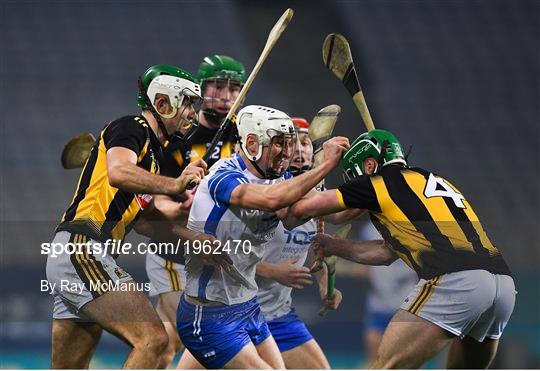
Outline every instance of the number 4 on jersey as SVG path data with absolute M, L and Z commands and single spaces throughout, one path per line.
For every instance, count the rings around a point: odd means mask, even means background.
M 463 195 L 455 191 L 443 178 L 437 177 L 430 173 L 424 192 L 425 197 L 429 198 L 432 197 L 447 197 L 452 199 L 456 206 L 456 207 L 464 209 L 466 207 L 463 202 L 465 199 Z M 444 189 L 439 189 L 442 187 Z

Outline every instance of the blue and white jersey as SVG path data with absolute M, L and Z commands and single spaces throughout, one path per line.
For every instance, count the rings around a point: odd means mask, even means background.
M 297 266 L 303 266 L 306 260 L 312 236 L 316 235 L 316 222 L 312 219 L 306 223 L 291 230 L 287 230 L 280 221 L 274 239 L 267 244 L 263 254 L 263 261 L 270 263 L 278 263 L 295 258 L 299 258 Z M 266 320 L 269 321 L 287 314 L 291 311 L 292 300 L 291 296 L 292 288 L 283 285 L 276 281 L 257 276 L 256 281 L 259 287 L 258 294 L 258 302 L 261 307 Z
M 200 259 L 190 257 L 186 253 L 186 293 L 191 296 L 219 302 L 230 305 L 246 302 L 255 297 L 257 293 L 255 278 L 256 265 L 262 258 L 265 244 L 273 238 L 279 222 L 277 215 L 273 212 L 245 209 L 229 204 L 230 197 L 234 189 L 239 185 L 250 183 L 270 185 L 292 177 L 289 173 L 285 173 L 282 177 L 272 180 L 258 178 L 249 171 L 241 156 L 237 153 L 233 157 L 220 160 L 212 166 L 209 173 L 200 184 L 194 198 L 187 225 L 189 229 L 210 234 L 217 238 L 224 247 L 228 241 L 228 246 L 231 250 L 230 256 L 235 266 L 244 277 L 250 282 L 253 288 L 248 288 L 238 283 L 222 270 L 217 270 L 210 266 L 203 265 Z

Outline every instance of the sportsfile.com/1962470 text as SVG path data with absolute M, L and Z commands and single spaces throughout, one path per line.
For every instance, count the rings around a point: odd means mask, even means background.
M 69 254 L 86 252 L 95 256 L 141 254 L 170 254 L 175 255 L 184 253 L 194 255 L 202 254 L 207 255 L 213 254 L 218 255 L 223 253 L 232 254 L 249 254 L 252 250 L 252 245 L 250 240 L 228 240 L 224 242 L 217 240 L 197 240 L 193 241 L 185 240 L 177 240 L 176 243 L 170 242 L 143 242 L 136 244 L 119 240 L 108 239 L 103 243 L 96 241 L 89 241 L 85 243 L 58 243 L 50 242 L 41 244 L 41 254 L 48 255 L 53 258 L 65 253 Z

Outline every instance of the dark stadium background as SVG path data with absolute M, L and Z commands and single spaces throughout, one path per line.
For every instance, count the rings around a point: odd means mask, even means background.
M 97 134 L 107 122 L 123 115 L 136 113 L 136 79 L 149 65 L 164 63 L 177 65 L 195 72 L 202 57 L 215 53 L 231 55 L 244 63 L 249 70 L 257 60 L 271 26 L 288 5 L 295 9 L 294 19 L 268 59 L 250 91 L 246 103 L 274 106 L 293 115 L 311 118 L 321 106 L 336 103 L 343 108 L 335 133 L 355 138 L 364 128 L 344 87 L 322 66 L 321 44 L 327 33 L 338 32 L 348 36 L 368 103 L 377 127 L 393 130 L 405 146 L 414 145 L 410 162 L 435 171 L 451 179 L 471 201 L 493 240 L 502 251 L 516 277 L 519 294 L 514 314 L 504 335 L 495 368 L 540 368 L 539 212 L 540 208 L 539 177 L 540 1 L 498 1 L 494 0 L 272 2 L 242 1 L 0 1 L 1 66 L 1 245 L 0 368 L 49 367 L 51 298 L 39 290 L 39 281 L 45 278 L 45 257 L 39 254 L 39 245 L 52 239 L 54 227 L 70 201 L 79 172 L 62 170 L 59 159 L 62 147 L 75 133 L 90 131 Z M 362 367 L 365 358 L 361 336 L 366 283 L 351 277 L 338 277 L 338 285 L 345 294 L 342 308 L 321 321 L 315 314 L 319 304 L 313 289 L 296 295 L 298 306 L 335 367 Z M 123 344 L 109 336 L 103 336 L 93 367 L 119 367 L 128 350 Z M 119 263 L 140 280 L 146 281 L 143 256 L 122 257 Z M 339 184 L 340 176 L 336 171 L 329 181 L 330 186 Z M 432 362 L 429 367 L 442 367 L 442 363 Z

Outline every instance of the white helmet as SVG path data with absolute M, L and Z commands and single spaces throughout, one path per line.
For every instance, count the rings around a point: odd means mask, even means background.
M 152 79 L 148 87 L 147 92 L 148 97 L 154 106 L 156 94 L 162 94 L 168 96 L 170 102 L 173 109 L 169 115 L 159 114 L 165 118 L 173 118 L 177 113 L 178 108 L 182 106 L 183 100 L 187 97 L 193 98 L 196 100 L 202 100 L 200 85 L 185 78 L 168 75 L 161 75 Z
M 252 161 L 258 161 L 261 157 L 263 152 L 262 148 L 269 145 L 273 137 L 280 134 L 291 135 L 295 134 L 294 124 L 289 116 L 283 112 L 276 109 L 257 105 L 249 105 L 239 111 L 237 117 L 237 128 L 241 147 L 246 156 Z M 259 145 L 257 153 L 254 156 L 249 153 L 246 146 L 248 134 L 253 134 L 257 135 Z

